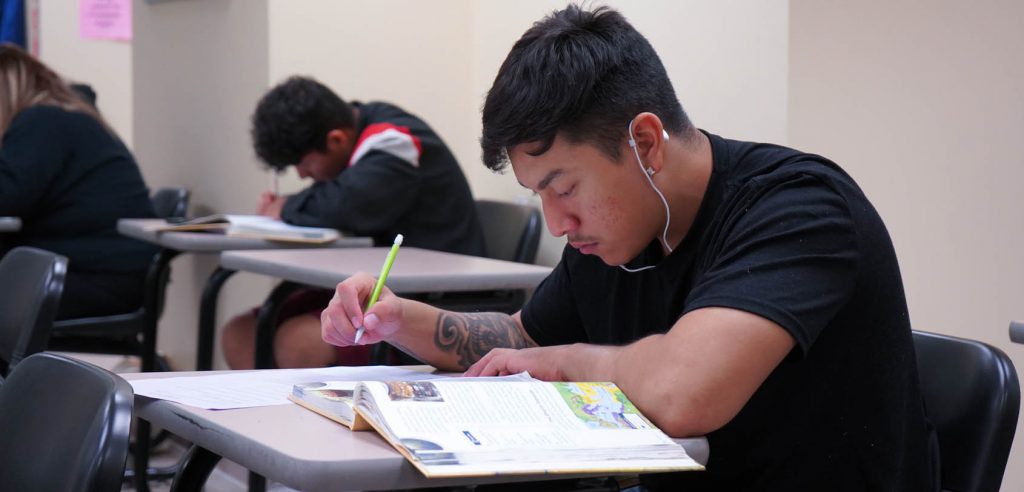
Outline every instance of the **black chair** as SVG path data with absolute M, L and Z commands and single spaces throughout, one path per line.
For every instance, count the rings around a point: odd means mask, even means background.
M 39 353 L 24 359 L 12 372 L 0 390 L 0 426 L 3 444 L 0 449 L 0 491 L 120 491 L 127 458 L 133 401 L 132 387 L 118 376 L 93 365 L 55 354 Z
M 164 187 L 155 191 L 151 198 L 155 213 L 157 218 L 172 219 L 184 219 L 187 215 L 187 211 L 190 193 L 187 189 L 179 187 Z
M 161 249 L 154 256 L 148 267 L 143 286 L 143 303 L 136 311 L 120 314 L 54 321 L 48 349 L 76 352 L 129 355 L 139 356 L 141 360 L 140 366 L 142 373 L 169 369 L 164 359 L 156 355 L 157 326 L 164 307 L 166 291 L 170 276 L 169 262 L 180 253 L 169 249 Z M 144 421 L 139 421 L 136 430 L 136 444 L 134 448 L 134 468 L 128 475 L 135 480 L 136 491 L 144 492 L 148 490 L 148 477 L 162 478 L 173 473 L 173 469 L 150 469 L 148 465 L 150 442 L 150 425 Z M 151 197 L 157 218 L 170 219 L 184 218 L 188 207 L 189 191 L 183 188 L 160 188 Z M 161 433 L 156 439 L 160 440 L 167 434 Z
M 477 216 L 483 227 L 486 244 L 486 256 L 490 258 L 530 264 L 535 263 L 542 227 L 542 219 L 539 209 L 529 205 L 485 200 L 476 200 Z
M 0 316 L 0 381 L 25 357 L 44 350 L 63 290 L 67 266 L 67 258 L 48 251 L 22 246 L 10 250 L 0 261 Z
M 531 264 L 536 260 L 542 227 L 542 217 L 540 211 L 531 205 L 485 200 L 476 200 L 477 215 L 483 229 L 485 242 L 485 256 L 494 259 Z M 487 292 L 450 292 L 417 296 L 413 297 L 440 308 L 452 311 L 467 312 L 502 312 L 511 314 L 519 310 L 525 302 L 528 293 L 524 290 L 503 290 Z
M 982 342 L 937 334 L 915 331 L 913 334 L 922 393 L 928 417 L 936 427 L 941 457 L 941 486 L 942 490 L 994 492 L 999 490 L 1014 434 L 1020 405 L 1020 388 L 1015 368 L 1007 355 L 998 349 Z
M 159 360 L 156 356 L 156 342 L 157 324 L 163 309 L 170 272 L 168 264 L 178 252 L 162 250 L 155 254 L 148 268 L 143 287 L 143 304 L 133 312 L 119 314 L 55 321 L 52 332 L 49 349 L 76 352 L 135 355 L 140 357 L 142 372 L 156 371 Z M 188 206 L 189 192 L 183 188 L 162 188 L 153 193 L 152 200 L 158 218 L 171 219 L 184 217 Z

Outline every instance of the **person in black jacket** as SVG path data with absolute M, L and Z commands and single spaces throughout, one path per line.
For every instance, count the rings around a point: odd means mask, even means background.
M 145 271 L 156 250 L 150 245 L 119 235 L 115 229 L 118 218 L 151 218 L 154 213 L 145 182 L 131 153 L 93 107 L 79 98 L 58 75 L 30 55 L 14 45 L 0 45 L 0 209 L 0 216 L 21 217 L 21 231 L 0 235 L 0 256 L 13 247 L 24 245 L 50 250 L 69 258 L 69 269 L 57 317 L 61 319 L 131 312 L 140 305 Z
M 277 172 L 293 165 L 301 178 L 312 178 L 314 184 L 292 196 L 277 196 L 270 192 L 263 193 L 258 212 L 297 225 L 335 228 L 358 236 L 372 237 L 376 245 L 390 245 L 398 233 L 404 234 L 404 245 L 447 252 L 475 255 L 484 254 L 484 240 L 469 186 L 454 155 L 436 133 L 419 118 L 394 105 L 385 102 L 347 103 L 324 85 L 308 77 L 291 77 L 269 91 L 259 102 L 252 118 L 252 135 L 257 156 Z M 275 356 L 278 367 L 322 366 L 333 363 L 359 363 L 367 360 L 364 348 L 344 349 L 342 354 L 320 340 L 319 313 L 331 298 L 330 290 L 305 290 L 287 300 L 275 341 Z M 222 343 L 228 363 L 232 368 L 251 368 L 256 315 L 245 312 L 231 320 L 223 331 Z

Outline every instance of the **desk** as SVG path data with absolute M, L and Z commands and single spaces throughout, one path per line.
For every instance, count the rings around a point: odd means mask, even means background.
M 15 232 L 20 230 L 21 226 L 21 222 L 20 218 L 16 217 L 0 216 L 0 233 L 5 232 Z
M 446 479 L 426 479 L 395 450 L 374 432 L 356 432 L 296 405 L 286 405 L 230 410 L 210 411 L 166 401 L 135 396 L 136 415 L 193 443 L 202 450 L 198 465 L 187 464 L 182 480 L 171 487 L 182 486 L 181 490 L 198 490 L 220 456 L 226 458 L 252 471 L 286 486 L 305 491 L 388 489 L 476 484 L 573 477 L 569 475 Z M 676 439 L 697 462 L 706 464 L 710 449 L 705 438 Z M 139 373 L 122 375 L 128 380 L 146 378 L 211 374 L 209 373 Z
M 162 263 L 163 268 L 168 268 L 169 260 L 181 253 L 218 253 L 228 250 L 247 250 L 291 248 L 346 248 L 372 246 L 371 238 L 355 237 L 343 237 L 333 242 L 322 244 L 294 243 L 207 233 L 170 231 L 158 232 L 152 229 L 167 223 L 162 219 L 120 219 L 117 224 L 117 230 L 122 235 L 154 244 L 162 248 L 162 257 L 167 259 Z M 197 370 L 208 370 L 212 368 L 213 351 L 216 317 L 216 303 L 221 287 L 236 271 L 224 268 L 218 268 L 211 274 L 203 290 L 200 307 L 197 341 Z
M 279 278 L 286 280 L 271 293 L 260 312 L 257 323 L 255 363 L 257 368 L 272 368 L 272 349 L 277 310 L 285 298 L 300 284 L 332 289 L 339 283 L 358 272 L 378 273 L 390 248 L 323 249 L 297 252 L 292 250 L 231 251 L 221 254 L 220 267 L 231 270 L 240 270 Z M 492 259 L 406 247 L 401 249 L 387 279 L 387 287 L 394 292 L 404 294 L 434 292 L 483 291 L 510 289 L 532 289 L 550 274 L 552 268 Z

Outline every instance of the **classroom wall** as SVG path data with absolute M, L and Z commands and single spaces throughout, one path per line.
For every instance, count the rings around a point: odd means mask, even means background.
M 39 10 L 40 51 L 38 55 L 41 60 L 64 77 L 76 81 L 90 84 L 98 95 L 97 103 L 102 115 L 131 149 L 133 141 L 132 89 L 133 85 L 130 75 L 132 68 L 132 43 L 120 41 L 84 39 L 79 36 L 78 13 L 78 0 L 36 0 Z
M 133 79 L 136 87 L 134 102 L 135 153 L 150 186 L 186 186 L 191 192 L 191 212 L 195 215 L 223 212 L 249 213 L 255 209 L 260 191 L 266 188 L 267 180 L 253 154 L 248 135 L 248 117 L 255 101 L 267 87 L 267 11 L 264 4 L 249 0 L 184 0 L 155 2 L 134 1 L 135 38 Z M 165 310 L 159 326 L 158 349 L 167 354 L 176 368 L 194 368 L 199 295 L 209 273 L 216 267 L 216 256 L 187 254 L 173 260 L 172 279 Z M 266 278 L 239 274 L 228 282 L 220 299 L 220 319 L 249 305 L 237 297 L 246 289 L 266 293 L 273 284 Z
M 1009 342 L 1007 330 L 1010 319 L 1024 319 L 1024 265 L 1020 248 L 1024 241 L 1024 211 L 1020 191 L 1024 176 L 1024 95 L 1020 88 L 1024 77 L 1023 36 L 1024 3 L 1013 1 L 846 2 L 792 1 L 791 6 L 789 134 L 792 145 L 834 158 L 856 178 L 888 224 L 901 265 L 914 328 L 982 340 L 1003 349 L 1013 360 L 1019 372 L 1024 366 L 1024 346 Z M 1003 483 L 1003 490 L 1024 490 L 1024 424 L 1021 420 Z

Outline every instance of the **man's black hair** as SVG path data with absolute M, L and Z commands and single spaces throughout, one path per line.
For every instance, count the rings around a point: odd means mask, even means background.
M 657 114 L 670 133 L 680 134 L 690 130 L 691 123 L 678 100 L 663 65 L 649 42 L 617 11 L 604 6 L 588 12 L 575 4 L 556 11 L 533 25 L 517 42 L 500 68 L 483 108 L 482 158 L 486 166 L 497 172 L 508 164 L 505 149 L 524 143 L 538 142 L 542 145 L 530 155 L 540 155 L 548 150 L 559 132 L 571 143 L 591 143 L 612 159 L 618 159 L 629 121 L 642 111 Z
M 353 108 L 327 87 L 308 77 L 293 76 L 273 88 L 261 98 L 251 119 L 252 125 L 251 133 L 255 150 L 260 159 L 279 170 L 298 163 L 304 155 L 312 151 L 326 151 L 326 135 L 330 130 L 354 128 Z

